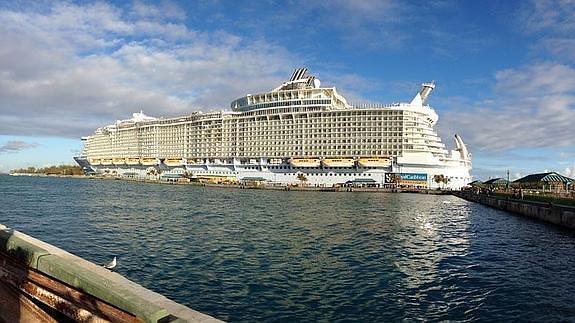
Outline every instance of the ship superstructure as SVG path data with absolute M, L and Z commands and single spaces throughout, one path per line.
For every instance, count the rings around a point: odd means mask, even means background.
M 220 176 L 241 181 L 246 178 L 257 178 L 277 185 L 301 184 L 304 177 L 306 185 L 328 186 L 359 182 L 368 183 L 373 186 L 402 185 L 432 188 L 437 186 L 459 188 L 470 182 L 471 157 L 462 138 L 455 134 L 456 150 L 448 151 L 434 130 L 439 115 L 426 103 L 429 95 L 435 87 L 435 83 L 425 83 L 410 103 L 356 106 L 352 105 L 333 87 L 322 87 L 318 79 L 307 73 L 307 68 L 296 69 L 288 81 L 268 92 L 247 95 L 233 101 L 230 110 L 206 113 L 198 112 L 176 118 L 153 118 L 137 112 L 131 118 L 97 129 L 94 134 L 85 138 L 85 159 L 93 172 L 121 176 L 142 177 L 164 175 L 195 177 Z M 447 183 L 437 183 L 434 179 L 436 174 L 448 179 Z

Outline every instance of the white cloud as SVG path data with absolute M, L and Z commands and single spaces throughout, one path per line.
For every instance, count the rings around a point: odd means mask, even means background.
M 517 96 L 525 96 L 532 97 L 540 95 L 547 95 L 569 93 L 575 93 L 575 69 L 566 65 L 546 62 L 526 66 L 520 69 L 508 69 L 497 72 L 496 77 L 497 83 L 496 88 L 501 94 Z
M 5 153 L 14 153 L 27 149 L 34 148 L 38 146 L 38 144 L 33 142 L 30 143 L 18 140 L 12 140 L 8 141 L 4 144 L 0 146 L 0 154 Z
M 547 38 L 542 40 L 540 47 L 542 48 L 554 56 L 562 59 L 566 59 L 571 62 L 575 61 L 575 39 L 571 37 L 569 38 Z
M 575 121 L 575 69 L 569 66 L 552 63 L 540 63 L 517 69 L 509 69 L 498 72 L 496 76 L 495 97 L 488 101 L 474 105 L 466 106 L 456 111 L 450 111 L 446 113 L 441 123 L 443 132 L 452 132 L 457 129 L 474 148 L 485 151 L 499 151 L 526 148 L 551 148 L 571 146 L 575 144 L 573 133 L 573 125 Z
M 542 50 L 553 57 L 557 60 L 563 60 L 571 65 L 575 58 L 575 41 L 572 36 L 575 31 L 575 1 L 569 0 L 532 0 L 521 3 L 521 8 L 516 16 L 516 28 L 524 35 L 530 37 L 529 41 L 534 44 L 531 49 L 537 51 Z
M 307 2 L 303 4 L 313 10 L 322 10 L 329 11 L 331 14 L 322 16 L 321 22 L 328 25 L 333 29 L 337 30 L 345 41 L 356 45 L 360 44 L 364 49 L 381 47 L 386 48 L 394 48 L 402 46 L 410 36 L 400 28 L 395 28 L 399 25 L 405 24 L 414 19 L 410 12 L 410 7 L 407 3 L 393 0 L 375 0 L 357 1 L 333 0 L 331 1 L 325 1 Z
M 172 19 L 179 20 L 184 20 L 186 17 L 185 11 L 181 8 L 174 2 L 163 1 L 157 5 L 153 5 L 149 4 L 139 1 L 135 1 L 132 6 L 131 11 L 132 15 L 136 17 L 141 18 L 160 20 Z
M 258 17 L 255 19 L 246 19 L 241 23 L 242 27 L 259 34 L 265 34 L 270 29 L 296 35 L 301 40 L 301 47 L 312 47 L 315 40 L 306 41 L 308 36 L 317 36 L 333 38 L 340 44 L 349 45 L 354 47 L 359 46 L 361 51 L 388 49 L 393 49 L 402 47 L 410 37 L 409 32 L 405 25 L 409 24 L 416 20 L 426 20 L 422 17 L 424 10 L 417 15 L 411 14 L 416 8 L 412 5 L 404 1 L 390 0 L 367 0 L 357 1 L 335 0 L 319 0 L 313 1 L 296 0 L 282 2 L 282 10 L 268 10 L 262 9 L 274 2 L 247 2 L 242 5 L 238 16 Z
M 31 135 L 79 136 L 91 133 L 94 128 L 128 116 L 133 112 L 141 109 L 152 115 L 171 116 L 185 114 L 197 109 L 227 109 L 230 101 L 248 92 L 263 91 L 284 79 L 290 72 L 293 55 L 283 48 L 263 41 L 250 42 L 238 36 L 223 32 L 205 33 L 191 30 L 179 21 L 182 16 L 165 12 L 166 4 L 155 6 L 136 3 L 136 13 L 127 13 L 131 8 L 123 10 L 110 4 L 100 3 L 81 5 L 58 3 L 46 10 L 24 11 L 0 9 L 0 76 L 0 134 Z
M 575 2 L 571 0 L 532 0 L 523 4 L 523 7 L 519 14 L 519 21 L 521 29 L 529 33 L 545 32 L 560 33 L 569 33 L 575 31 Z

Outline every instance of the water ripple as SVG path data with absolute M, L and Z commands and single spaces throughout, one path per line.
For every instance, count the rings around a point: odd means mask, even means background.
M 216 189 L 186 186 L 149 185 L 127 182 L 40 178 L 15 178 L 0 176 L 0 223 L 16 228 L 92 261 L 102 264 L 113 255 L 119 256 L 118 272 L 145 286 L 193 308 L 228 321 L 443 321 L 575 321 L 575 274 L 575 235 L 555 227 L 514 216 L 452 197 L 408 194 L 330 193 Z

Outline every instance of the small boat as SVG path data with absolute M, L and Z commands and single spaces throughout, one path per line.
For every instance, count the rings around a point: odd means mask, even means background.
M 353 158 L 326 158 L 322 161 L 325 167 L 352 167 L 356 164 Z
M 306 167 L 311 168 L 320 166 L 320 159 L 318 158 L 291 158 L 290 160 L 290 164 L 294 167 Z
M 182 158 L 168 158 L 164 160 L 164 164 L 168 166 L 174 167 L 175 166 L 182 166 L 186 164 L 185 160 Z
M 138 165 L 140 163 L 140 159 L 138 158 L 126 158 L 125 163 L 128 165 Z
M 388 157 L 362 157 L 358 160 L 358 164 L 362 167 L 389 167 L 391 164 L 391 159 Z
M 152 158 L 146 157 L 148 158 L 141 158 L 140 161 L 141 164 L 147 166 L 156 165 L 157 163 L 157 162 L 156 158 Z
M 126 162 L 124 158 L 113 158 L 113 164 L 116 165 L 125 165 L 125 161 Z

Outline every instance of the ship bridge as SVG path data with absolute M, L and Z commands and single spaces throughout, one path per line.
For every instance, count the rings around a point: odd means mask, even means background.
M 307 107 L 311 106 L 316 107 L 324 107 L 327 109 L 347 109 L 351 108 L 344 97 L 340 95 L 334 87 L 321 87 L 321 83 L 319 79 L 314 76 L 307 74 L 307 68 L 298 68 L 293 73 L 290 79 L 271 91 L 257 94 L 249 94 L 233 101 L 230 106 L 233 111 L 240 112 L 244 112 L 258 109 L 279 108 Z

